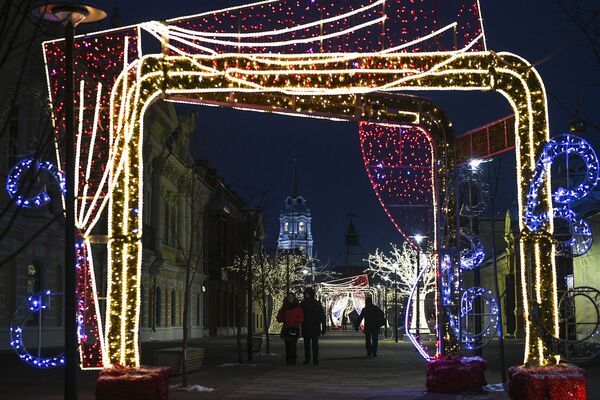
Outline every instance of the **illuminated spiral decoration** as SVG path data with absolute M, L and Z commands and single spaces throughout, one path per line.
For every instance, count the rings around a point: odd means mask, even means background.
M 26 197 L 22 195 L 19 187 L 20 181 L 23 176 L 30 168 L 35 167 L 40 171 L 46 171 L 52 176 L 59 186 L 61 194 L 66 192 L 64 174 L 52 163 L 48 161 L 37 161 L 31 158 L 23 159 L 16 163 L 7 176 L 6 187 L 8 194 L 14 201 L 17 206 L 25 208 L 38 208 L 47 205 L 51 199 L 49 194 L 45 191 L 41 190 L 32 197 Z
M 468 187 L 470 195 L 468 196 L 462 196 L 462 203 L 460 209 L 460 215 L 465 216 L 476 217 L 484 212 L 489 202 L 489 185 L 483 180 L 483 170 L 477 166 L 469 165 L 465 165 L 460 168 L 458 172 L 459 192 L 464 192 Z
M 546 172 L 557 157 L 562 154 L 571 155 L 578 155 L 585 163 L 587 169 L 583 181 L 573 189 L 559 187 L 552 195 L 553 201 L 561 205 L 554 209 L 552 217 L 565 220 L 571 225 L 572 239 L 558 242 L 557 250 L 563 255 L 578 256 L 585 254 L 591 247 L 593 235 L 589 226 L 581 217 L 568 208 L 568 205 L 587 196 L 597 184 L 600 174 L 598 157 L 589 143 L 585 140 L 577 136 L 569 134 L 564 134 L 550 140 L 545 146 L 541 155 L 537 162 L 527 197 L 527 206 L 525 212 L 525 223 L 530 231 L 538 231 L 550 218 L 549 212 L 535 213 L 538 205 L 538 195 L 546 177 Z
M 553 209 L 554 218 L 558 219 L 562 219 L 570 223 L 571 231 L 571 237 L 566 240 L 557 240 L 556 251 L 563 256 L 580 256 L 586 253 L 591 248 L 593 240 L 593 234 L 591 228 L 588 223 L 584 220 L 572 210 L 566 207 L 559 207 Z
M 460 231 L 460 241 L 461 245 L 460 256 L 460 268 L 464 270 L 473 270 L 479 267 L 485 259 L 485 252 L 483 244 L 476 234 L 465 229 L 461 228 Z M 463 250 L 462 246 L 463 242 L 467 245 Z
M 490 290 L 482 287 L 471 287 L 463 292 L 461 298 L 459 316 L 450 314 L 450 325 L 455 335 L 467 349 L 471 350 L 485 346 L 494 336 L 498 328 L 499 318 L 499 309 L 497 301 Z M 474 313 L 475 301 L 479 296 L 481 304 L 481 313 Z M 477 331 L 471 328 L 476 328 L 475 319 L 481 318 L 481 330 Z
M 17 309 L 10 325 L 10 346 L 15 351 L 22 361 L 36 368 L 50 368 L 65 365 L 65 356 L 62 354 L 52 357 L 37 357 L 29 353 L 23 341 L 23 327 L 32 314 L 41 312 L 49 308 L 49 298 L 54 295 L 48 290 L 43 292 L 30 294 L 20 305 Z M 27 309 L 25 314 L 21 319 L 16 316 L 26 307 Z

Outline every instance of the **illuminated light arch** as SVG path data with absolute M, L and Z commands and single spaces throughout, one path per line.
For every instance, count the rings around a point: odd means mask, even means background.
M 261 42 L 239 40 L 234 43 L 225 39 L 207 41 L 212 32 L 204 32 L 187 19 L 169 20 L 166 24 L 151 22 L 124 29 L 117 34 L 104 33 L 114 44 L 111 51 L 117 53 L 111 70 L 96 79 L 109 87 L 101 94 L 97 89 L 98 107 L 110 109 L 110 114 L 90 117 L 110 125 L 109 151 L 104 156 L 106 168 L 103 172 L 91 205 L 87 205 L 85 231 L 89 234 L 91 223 L 107 203 L 109 208 L 109 255 L 105 366 L 116 364 L 138 366 L 139 286 L 141 258 L 141 209 L 143 117 L 148 107 L 159 98 L 205 104 L 225 104 L 242 108 L 309 116 L 361 120 L 369 117 L 356 102 L 379 92 L 434 90 L 495 90 L 507 98 L 515 114 L 516 149 L 519 214 L 521 237 L 521 265 L 533 265 L 532 279 L 522 270 L 523 298 L 526 321 L 526 339 L 525 362 L 545 365 L 552 357 L 529 313 L 528 286 L 533 288 L 535 300 L 540 306 L 542 320 L 558 334 L 555 262 L 551 220 L 538 232 L 533 233 L 524 225 L 525 195 L 535 164 L 535 158 L 548 138 L 548 120 L 545 90 L 538 74 L 528 62 L 516 55 L 486 51 L 482 26 L 474 35 L 465 34 L 462 46 L 457 50 L 422 51 L 439 36 L 393 44 L 376 41 L 351 52 L 343 43 L 349 35 L 359 35 L 367 29 L 383 26 L 384 19 L 366 13 L 355 25 L 345 20 L 337 33 L 288 38 L 277 43 L 270 36 Z M 141 55 L 140 34 L 143 29 L 161 41 L 163 50 L 161 54 Z M 60 42 L 49 42 L 44 45 L 47 59 L 60 60 Z M 58 74 L 49 69 L 50 94 L 55 94 Z M 312 53 L 301 47 L 310 43 L 321 43 L 321 52 Z M 540 197 L 540 203 L 551 208 L 548 185 Z M 271 54 L 265 49 L 274 44 L 281 44 L 282 53 Z M 196 15 L 205 24 L 216 12 Z M 190 23 L 193 33 L 173 28 Z M 90 45 L 97 37 L 83 37 L 80 42 Z M 267 1 L 257 4 L 272 6 L 282 2 Z M 397 120 L 411 115 L 395 115 Z M 385 109 L 391 100 L 382 103 Z

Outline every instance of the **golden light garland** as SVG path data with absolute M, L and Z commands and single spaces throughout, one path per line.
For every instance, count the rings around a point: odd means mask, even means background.
M 508 100 L 515 114 L 517 188 L 521 234 L 520 252 L 526 328 L 525 363 L 543 365 L 556 359 L 543 340 L 544 326 L 558 337 L 557 296 L 552 222 L 539 232 L 530 233 L 523 222 L 527 190 L 535 167 L 535 160 L 549 137 L 548 119 L 545 89 L 537 71 L 525 60 L 514 54 L 468 50 L 485 39 L 482 33 L 462 49 L 456 51 L 401 53 L 399 48 L 384 49 L 380 52 L 352 53 L 279 54 L 221 53 L 211 50 L 213 43 L 232 45 L 226 38 L 235 36 L 195 32 L 157 22 L 150 22 L 137 26 L 161 41 L 163 53 L 140 56 L 131 62 L 125 59 L 124 69 L 111 89 L 110 112 L 110 153 L 104 177 L 109 187 L 109 256 L 106 331 L 104 365 L 139 366 L 138 344 L 141 261 L 143 158 L 142 152 L 144 115 L 149 106 L 158 99 L 213 105 L 224 105 L 253 110 L 334 119 L 372 120 L 393 123 L 418 123 L 423 114 L 402 108 L 395 113 L 389 112 L 398 104 L 392 95 L 381 96 L 381 92 L 434 90 L 497 91 Z M 259 42 L 260 46 L 287 46 L 308 41 L 304 38 L 269 43 Z M 551 208 L 548 184 L 539 197 L 540 207 Z M 444 158 L 449 160 L 447 144 L 452 139 L 435 143 Z M 530 300 L 536 302 L 539 318 L 530 314 Z M 356 30 L 381 20 L 376 18 L 352 28 Z M 182 44 L 202 54 L 191 54 L 180 49 Z M 237 47 L 252 47 L 258 43 L 236 43 Z M 421 39 L 400 46 L 405 50 Z M 531 300 L 527 294 L 530 286 L 535 294 Z M 316 36 L 308 39 L 317 42 L 326 38 Z

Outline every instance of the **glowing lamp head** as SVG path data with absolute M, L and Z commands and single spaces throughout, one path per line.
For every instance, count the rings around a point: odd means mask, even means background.
M 420 244 L 423 240 L 426 237 L 420 234 L 415 234 L 417 235 L 413 235 L 415 236 L 413 237 L 416 242 L 416 243 Z
M 485 161 L 481 159 L 473 159 L 469 161 L 469 166 L 470 166 L 472 170 L 475 170 Z

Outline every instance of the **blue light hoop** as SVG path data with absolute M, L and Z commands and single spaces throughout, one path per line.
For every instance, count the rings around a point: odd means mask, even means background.
M 47 192 L 41 190 L 34 196 L 30 197 L 26 197 L 20 194 L 19 183 L 24 173 L 31 168 L 35 166 L 38 170 L 48 172 L 55 180 L 59 186 L 61 194 L 66 193 L 66 184 L 64 174 L 52 163 L 48 161 L 36 161 L 30 158 L 20 160 L 15 164 L 7 176 L 6 187 L 8 194 L 14 201 L 17 206 L 25 208 L 38 208 L 47 205 L 51 199 Z
M 593 241 L 593 234 L 591 228 L 588 223 L 584 220 L 572 210 L 566 207 L 558 207 L 553 210 L 554 217 L 568 221 L 571 227 L 571 238 L 568 240 L 557 240 L 557 244 L 556 249 L 559 254 L 565 256 L 570 256 L 575 257 L 583 255 L 591 248 Z
M 482 287 L 472 287 L 465 290 L 461 296 L 460 317 L 450 314 L 449 322 L 454 335 L 461 340 L 466 349 L 473 350 L 485 346 L 495 335 L 498 329 L 499 317 L 498 319 L 499 311 L 498 304 L 495 297 L 490 290 Z M 472 313 L 475 300 L 477 297 L 481 297 L 482 307 L 484 311 L 487 307 L 490 311 L 477 314 L 482 317 L 483 325 L 481 331 L 472 333 L 468 330 L 468 316 Z M 460 332 L 459 329 L 459 321 L 460 323 Z
M 62 354 L 52 357 L 37 357 L 30 354 L 25 345 L 23 339 L 23 327 L 29 316 L 40 311 L 48 308 L 49 304 L 49 297 L 55 295 L 48 290 L 42 292 L 30 294 L 20 305 L 15 313 L 16 316 L 22 308 L 27 307 L 27 313 L 22 319 L 12 318 L 10 326 L 10 346 L 15 351 L 22 361 L 34 367 L 43 369 L 61 366 L 65 365 L 65 356 Z
M 474 217 L 483 213 L 486 209 L 489 202 L 489 186 L 485 181 L 483 173 L 484 172 L 481 168 L 467 164 L 459 168 L 458 172 L 459 192 L 462 192 L 466 186 L 470 186 L 471 188 L 475 188 L 477 195 L 477 201 L 472 203 L 470 197 L 467 202 L 463 197 L 463 200 L 459 212 L 461 216 L 467 216 Z
M 525 211 L 525 221 L 528 228 L 532 231 L 536 231 L 540 229 L 543 223 L 549 221 L 549 213 L 545 212 L 537 215 L 535 211 L 538 203 L 537 199 L 540 188 L 544 183 L 546 172 L 557 157 L 562 154 L 570 155 L 575 154 L 581 157 L 585 163 L 587 169 L 585 178 L 575 189 L 568 189 L 560 187 L 552 194 L 554 202 L 565 205 L 581 199 L 588 195 L 597 184 L 600 174 L 598 157 L 589 143 L 583 139 L 577 136 L 569 134 L 563 134 L 552 139 L 546 144 L 538 161 L 534 172 L 527 197 L 527 207 Z

